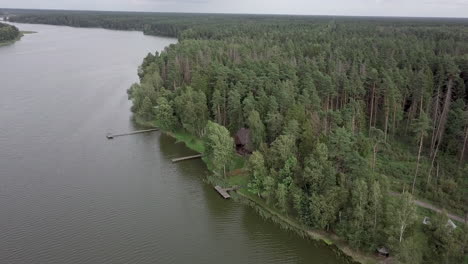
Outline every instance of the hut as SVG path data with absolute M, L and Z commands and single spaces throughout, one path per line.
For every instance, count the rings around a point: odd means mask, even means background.
M 429 225 L 430 223 L 429 217 L 425 216 L 422 223 L 425 225 Z
M 382 256 L 389 257 L 389 250 L 385 247 L 381 247 L 377 249 L 378 254 Z
M 447 222 L 446 227 L 451 227 L 449 228 L 456 229 L 457 227 L 457 226 L 453 221 L 449 219 Z
M 250 134 L 250 130 L 246 128 L 242 128 L 235 134 L 235 138 L 236 150 L 238 154 L 243 155 L 251 154 L 252 152 Z

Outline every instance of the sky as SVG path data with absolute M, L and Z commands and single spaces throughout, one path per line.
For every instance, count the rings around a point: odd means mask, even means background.
M 238 13 L 261 14 L 286 14 L 309 15 L 345 15 L 368 16 L 406 16 L 429 17 L 468 17 L 468 0 L 0 0 L 0 8 L 62 9 L 83 10 L 141 11 L 158 12 L 182 12 L 205 13 Z

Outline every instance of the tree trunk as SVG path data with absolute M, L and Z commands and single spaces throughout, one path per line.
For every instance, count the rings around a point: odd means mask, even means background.
M 370 106 L 371 106 L 370 112 L 369 125 L 369 134 L 372 126 L 372 125 L 374 106 L 374 95 L 375 85 L 374 83 L 372 90 Z
M 418 173 L 420 160 L 421 154 L 423 143 L 424 134 L 422 133 L 421 132 L 420 143 L 419 150 L 418 152 L 417 163 L 415 175 L 413 180 L 412 189 L 412 194 L 414 194 L 414 191 L 416 180 Z
M 385 125 L 384 138 L 384 142 L 387 142 L 388 127 L 389 115 L 389 110 L 390 109 L 386 108 L 385 119 Z
M 436 135 L 437 129 L 436 131 L 439 115 L 439 105 L 440 91 L 440 87 L 438 87 L 437 91 L 437 95 L 435 101 L 435 109 L 433 115 L 433 131 L 431 141 L 431 151 L 430 155 L 432 156 L 435 147 L 436 141 Z
M 438 147 L 437 147 L 432 159 L 431 164 L 430 170 L 429 171 L 427 181 L 427 185 L 429 185 L 432 172 L 435 160 L 437 155 L 438 149 Z
M 400 234 L 399 241 L 401 244 L 403 236 L 403 235 L 405 228 L 405 224 L 402 224 L 401 228 L 400 229 Z
M 328 125 L 328 118 L 329 102 L 330 99 L 328 98 L 330 97 L 328 94 L 327 98 L 325 110 L 324 125 L 324 129 L 325 135 L 327 135 Z
M 464 141 L 461 152 L 459 164 L 459 167 L 461 167 L 461 165 L 463 162 L 465 150 L 467 144 L 468 138 L 468 126 L 467 124 L 465 131 L 465 136 Z
M 397 104 L 394 104 L 393 115 L 393 120 L 392 124 L 393 122 L 392 129 L 392 134 L 393 138 L 395 136 L 396 126 L 396 110 Z
M 373 157 L 372 168 L 373 172 L 375 170 L 376 160 L 376 155 L 378 143 L 377 142 L 374 146 L 373 151 Z
M 436 141 L 435 151 L 433 153 L 431 166 L 429 171 L 428 180 L 429 182 L 430 173 L 432 172 L 434 161 L 435 160 L 442 140 L 443 134 L 444 133 L 451 101 L 452 85 L 453 84 L 452 79 L 449 79 L 449 82 L 447 86 L 447 91 L 442 112 L 440 116 L 439 125 L 438 125 L 435 139 Z

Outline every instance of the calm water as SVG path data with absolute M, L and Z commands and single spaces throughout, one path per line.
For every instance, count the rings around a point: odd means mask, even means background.
M 254 210 L 235 202 L 222 200 L 203 180 L 206 170 L 204 165 L 198 160 L 174 164 L 169 159 L 191 153 L 185 147 L 158 133 L 123 137 L 108 141 L 104 135 L 109 132 L 123 132 L 135 129 L 130 120 L 130 104 L 126 96 L 126 89 L 137 80 L 136 68 L 148 52 L 160 51 L 175 39 L 145 36 L 141 33 L 38 25 L 16 24 L 20 29 L 40 32 L 25 37 L 13 45 L 0 48 L 0 263 L 113 263 L 222 263 L 286 263 L 341 263 L 335 252 L 324 246 L 301 238 L 260 217 Z

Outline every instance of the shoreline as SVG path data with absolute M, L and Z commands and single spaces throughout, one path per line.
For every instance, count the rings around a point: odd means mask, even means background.
M 38 32 L 32 31 L 20 31 L 20 32 L 19 36 L 12 40 L 11 40 L 4 42 L 0 42 L 0 47 L 5 46 L 11 45 L 22 39 L 22 37 L 23 37 L 28 34 L 34 34 Z
M 11 45 L 20 40 L 21 40 L 21 39 L 24 35 L 25 34 L 21 32 L 19 36 L 12 40 L 7 41 L 3 42 L 0 42 L 0 47 L 5 46 Z
M 280 227 L 293 231 L 300 236 L 314 241 L 323 243 L 332 248 L 332 250 L 342 255 L 339 257 L 344 257 L 351 261 L 350 263 L 375 264 L 383 262 L 384 259 L 379 259 L 376 255 L 364 253 L 351 248 L 347 244 L 344 240 L 336 235 L 320 231 L 307 228 L 289 217 L 279 213 L 269 206 L 264 203 L 261 199 L 242 192 L 242 189 L 236 191 L 233 197 L 236 202 L 240 202 L 255 209 L 262 217 L 269 219 L 280 225 Z M 170 132 L 160 129 L 161 132 L 177 140 L 176 143 L 183 142 L 187 148 L 200 153 L 204 151 L 200 147 L 201 140 L 192 135 L 174 132 Z M 138 126 L 147 127 L 157 127 L 151 122 L 144 121 L 134 116 L 133 120 Z M 200 142 L 192 142 L 197 139 Z M 208 166 L 205 160 L 201 160 Z M 230 183 L 227 179 L 225 183 Z M 209 184 L 215 186 L 210 181 Z

